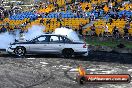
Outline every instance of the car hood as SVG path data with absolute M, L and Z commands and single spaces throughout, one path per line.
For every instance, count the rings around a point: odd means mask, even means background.
M 32 42 L 29 41 L 25 41 L 27 42 L 15 42 L 10 45 L 21 44 L 28 44 Z

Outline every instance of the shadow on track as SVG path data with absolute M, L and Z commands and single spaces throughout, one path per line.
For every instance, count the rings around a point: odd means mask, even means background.
M 113 52 L 102 52 L 98 51 L 94 52 L 96 51 L 91 51 L 90 53 L 89 51 L 89 56 L 88 57 L 84 57 L 83 60 L 88 61 L 104 62 L 116 63 L 125 64 L 132 64 L 132 54 L 124 54 Z
M 88 61 L 103 62 L 117 63 L 124 64 L 132 64 L 132 54 L 124 54 L 113 52 L 106 52 L 94 51 L 90 51 L 88 56 L 86 57 L 82 56 L 78 56 L 71 58 L 64 58 L 60 55 L 49 54 L 37 55 L 27 55 L 24 57 L 21 58 L 58 58 L 63 59 L 61 58 L 65 59 L 69 59 L 83 61 Z M 1 57 L 6 57 L 4 58 L 8 57 L 15 58 L 19 58 L 14 55 L 7 54 L 3 54 L 1 55 L 0 56 Z

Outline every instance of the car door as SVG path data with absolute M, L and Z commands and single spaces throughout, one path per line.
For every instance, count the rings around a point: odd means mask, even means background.
M 69 39 L 67 37 L 63 36 L 64 46 L 64 48 L 70 48 L 74 47 L 74 46 L 73 42 Z
M 88 48 L 84 48 L 86 47 L 86 44 L 80 41 L 75 41 L 68 39 L 70 38 L 64 37 L 64 47 L 66 48 L 70 48 L 74 50 L 74 52 L 79 52 L 84 50 Z
M 63 45 L 64 45 L 62 37 L 58 35 L 52 35 L 51 34 L 49 43 L 47 47 L 49 49 L 48 52 L 55 53 L 61 53 L 62 49 L 63 49 Z
M 30 50 L 29 48 L 30 52 L 35 53 L 44 53 L 45 51 L 45 54 L 48 50 L 48 46 L 47 48 L 49 41 L 49 36 L 48 35 L 45 35 L 38 37 L 33 40 L 31 45 L 30 46 Z

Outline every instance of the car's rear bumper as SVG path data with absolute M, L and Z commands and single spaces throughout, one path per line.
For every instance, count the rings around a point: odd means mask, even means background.
M 85 49 L 82 49 L 74 51 L 74 54 L 77 55 L 83 55 L 87 56 L 89 51 L 89 49 L 87 48 L 83 48 Z

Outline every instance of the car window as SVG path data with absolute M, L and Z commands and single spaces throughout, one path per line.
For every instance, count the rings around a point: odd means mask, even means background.
M 51 36 L 50 38 L 50 42 L 59 42 L 60 40 L 58 36 Z
M 45 42 L 49 42 L 48 37 L 49 36 L 42 36 L 37 38 L 36 37 L 35 42 L 43 42 L 41 43 Z
M 70 43 L 73 42 L 69 39 L 65 37 L 63 37 L 64 39 L 64 43 Z
M 59 35 L 59 39 L 61 43 L 64 43 L 64 39 L 60 36 Z

